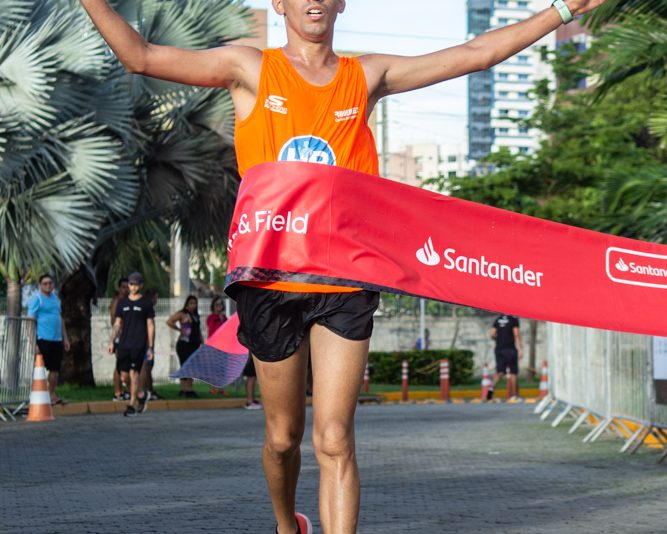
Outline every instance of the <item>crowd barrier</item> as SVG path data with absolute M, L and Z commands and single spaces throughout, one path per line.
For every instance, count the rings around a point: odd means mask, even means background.
M 30 396 L 36 339 L 35 334 L 35 319 L 23 317 L 6 317 L 1 325 L 0 336 L 0 419 L 4 421 L 10 419 L 14 420 L 17 413 L 28 403 Z
M 550 323 L 547 328 L 547 343 L 549 359 L 549 393 L 534 409 L 545 421 L 551 414 L 557 414 L 551 424 L 555 427 L 569 419 L 573 420 L 570 434 L 583 427 L 588 430 L 582 441 L 592 443 L 605 433 L 617 434 L 624 442 L 620 452 L 636 452 L 642 444 L 650 444 L 664 449 L 658 461 L 663 462 L 667 456 L 667 406 L 660 389 L 664 382 L 658 374 L 666 363 L 667 352 L 661 350 L 661 338 L 598 330 Z

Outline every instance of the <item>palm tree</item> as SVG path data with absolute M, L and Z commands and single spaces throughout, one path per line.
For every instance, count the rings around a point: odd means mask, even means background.
M 0 272 L 7 280 L 9 314 L 20 314 L 20 284 L 26 277 L 50 266 L 70 277 L 60 291 L 69 303 L 63 309 L 69 329 L 78 331 L 61 376 L 83 383 L 91 383 L 90 344 L 90 299 L 94 294 L 96 273 L 115 237 L 149 221 L 181 225 L 182 236 L 200 247 L 225 240 L 238 180 L 232 145 L 233 114 L 228 93 L 209 89 L 194 89 L 125 73 L 112 56 L 76 0 L 0 0 L 0 151 Z M 194 48 L 218 46 L 249 33 L 250 12 L 239 0 L 149 0 L 142 2 L 116 0 L 113 6 L 151 42 Z
M 597 32 L 597 39 L 593 49 L 593 71 L 599 76 L 600 82 L 596 90 L 596 98 L 603 98 L 614 89 L 626 87 L 631 80 L 638 80 L 653 93 L 654 103 L 645 138 L 642 142 L 647 145 L 657 145 L 658 162 L 623 175 L 609 175 L 603 187 L 607 203 L 603 229 L 631 237 L 662 242 L 667 241 L 667 227 L 664 222 L 667 215 L 667 168 L 665 157 L 667 146 L 667 3 L 663 0 L 611 0 L 587 18 L 587 24 Z
M 74 269 L 91 250 L 97 233 L 105 218 L 128 216 L 134 208 L 138 191 L 137 173 L 127 158 L 123 137 L 116 133 L 130 130 L 131 102 L 127 95 L 112 95 L 108 89 L 119 82 L 110 57 L 100 40 L 90 32 L 88 22 L 78 12 L 67 9 L 67 3 L 56 0 L 0 0 L 0 116 L 0 273 L 8 283 L 8 314 L 20 315 L 20 284 L 26 276 L 52 265 L 63 270 Z M 97 104 L 102 111 L 98 114 L 94 109 Z

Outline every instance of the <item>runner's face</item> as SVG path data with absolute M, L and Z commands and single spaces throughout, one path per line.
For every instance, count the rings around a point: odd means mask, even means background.
M 342 13 L 345 8 L 345 0 L 272 0 L 275 11 L 280 15 L 284 15 L 287 27 L 310 40 L 317 42 L 322 41 L 333 34 L 333 28 L 338 14 Z
M 127 282 L 122 282 L 119 287 L 119 291 L 121 295 L 127 296 L 129 292 L 129 286 Z

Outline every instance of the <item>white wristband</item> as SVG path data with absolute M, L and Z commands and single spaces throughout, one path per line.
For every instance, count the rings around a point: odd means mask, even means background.
M 564 24 L 567 24 L 573 20 L 573 16 L 570 10 L 563 0 L 553 0 L 552 5 L 558 12 L 561 17 Z

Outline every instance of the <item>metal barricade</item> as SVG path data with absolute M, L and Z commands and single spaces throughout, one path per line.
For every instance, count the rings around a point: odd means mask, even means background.
M 14 420 L 16 415 L 28 402 L 30 396 L 36 338 L 35 333 L 36 323 L 33 318 L 19 317 L 6 317 L 0 335 L 0 419 L 6 421 L 10 419 Z
M 584 442 L 593 442 L 605 432 L 611 432 L 624 439 L 625 443 L 620 450 L 634 452 L 644 441 L 653 439 L 667 448 L 667 406 L 656 403 L 653 362 L 653 337 L 612 332 L 550 323 L 547 328 L 547 340 L 550 372 L 550 400 L 541 403 L 538 410 L 545 420 L 553 410 L 560 411 L 551 425 L 556 426 L 569 416 L 575 419 L 570 434 L 583 425 L 588 425 L 591 429 L 584 438 Z

